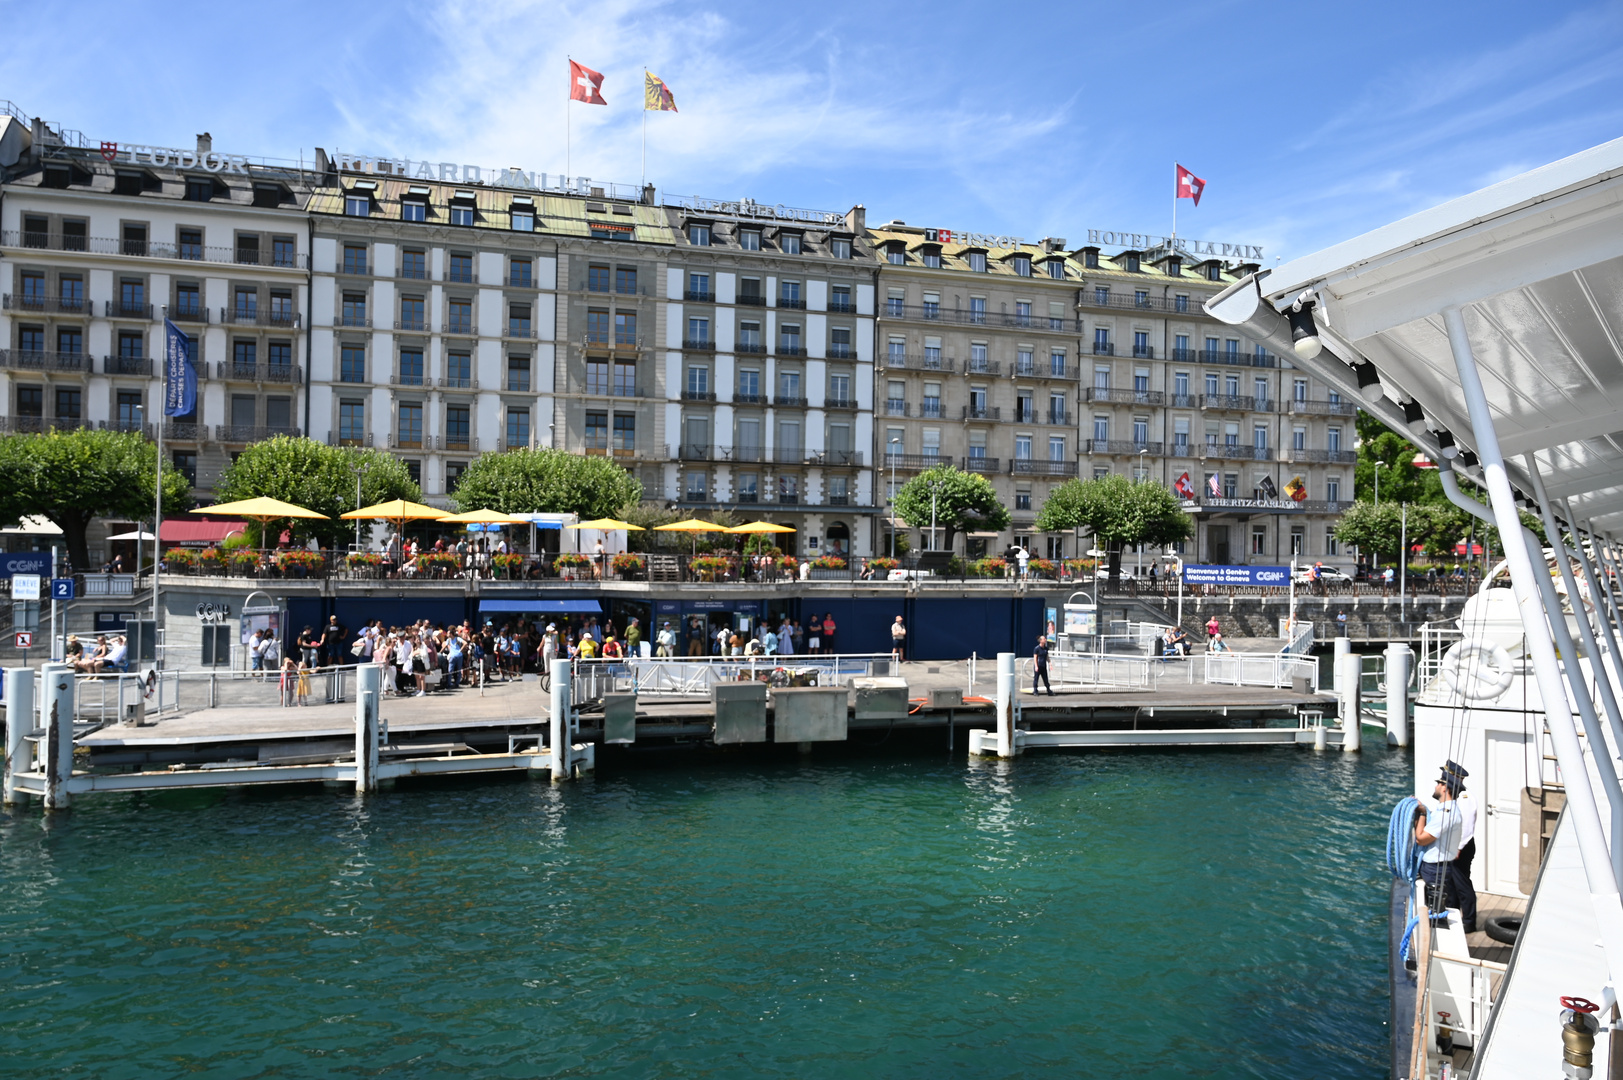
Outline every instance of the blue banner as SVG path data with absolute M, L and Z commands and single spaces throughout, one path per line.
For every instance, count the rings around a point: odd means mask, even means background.
M 195 370 L 191 362 L 189 338 L 171 321 L 165 318 L 165 341 L 163 358 L 165 385 L 164 415 L 172 417 L 187 416 L 195 411 L 197 383 Z
M 1183 568 L 1184 581 L 1188 584 L 1238 586 L 1288 587 L 1290 583 L 1290 568 L 1281 566 L 1192 565 L 1187 563 Z
M 50 552 L 35 552 L 9 553 L 0 557 L 0 578 L 8 579 L 17 574 L 47 576 L 51 573 L 52 557 Z

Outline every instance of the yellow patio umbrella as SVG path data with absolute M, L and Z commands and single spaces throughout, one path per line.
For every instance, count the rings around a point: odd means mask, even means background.
M 693 533 L 693 554 L 696 555 L 697 534 L 701 533 L 720 532 L 728 532 L 727 528 L 718 524 L 697 519 L 687 519 L 682 521 L 656 526 L 654 531 L 687 532 Z
M 194 509 L 190 513 L 228 515 L 256 520 L 261 526 L 261 545 L 265 544 L 270 521 L 285 519 L 302 519 L 331 520 L 327 516 L 300 506 L 272 498 L 263 496 Z
M 567 527 L 572 529 L 583 530 L 589 529 L 603 531 L 623 530 L 628 531 L 647 531 L 642 527 L 626 522 L 611 518 L 587 520 Z
M 726 529 L 726 532 L 737 534 L 785 533 L 793 533 L 798 531 L 791 527 L 765 521 L 757 521 Z
M 481 509 L 452 515 L 437 519 L 443 524 L 495 524 L 499 525 L 522 524 L 529 524 L 529 520 L 487 509 Z
M 438 520 L 450 516 L 447 511 L 401 499 L 397 499 L 344 513 L 341 517 L 347 520 L 386 520 L 403 528 L 404 522 L 411 520 Z

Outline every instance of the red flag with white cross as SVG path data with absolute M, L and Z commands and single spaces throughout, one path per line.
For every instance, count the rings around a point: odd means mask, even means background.
M 1197 207 L 1205 186 L 1205 181 L 1195 175 L 1180 164 L 1175 163 L 1176 171 L 1176 198 L 1191 198 Z
M 605 76 L 570 59 L 571 99 L 597 105 L 607 105 L 606 100 L 601 96 L 600 89 Z

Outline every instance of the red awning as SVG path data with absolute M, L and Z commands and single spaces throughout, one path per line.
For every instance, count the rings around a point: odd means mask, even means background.
M 224 521 L 173 519 L 163 521 L 159 532 L 160 542 L 185 543 L 218 543 L 234 531 L 244 531 L 248 524 L 243 521 Z

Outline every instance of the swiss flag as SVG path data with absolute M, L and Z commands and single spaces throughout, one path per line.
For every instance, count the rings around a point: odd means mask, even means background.
M 570 60 L 571 99 L 597 105 L 607 105 L 606 101 L 601 95 L 600 90 L 604 78 L 602 74 Z
M 1175 164 L 1176 170 L 1176 198 L 1191 198 L 1197 207 L 1204 189 L 1205 181 L 1195 175 L 1180 164 Z
M 1190 474 L 1186 471 L 1174 482 L 1174 491 L 1182 500 L 1191 501 L 1197 496 L 1195 490 L 1191 483 Z

